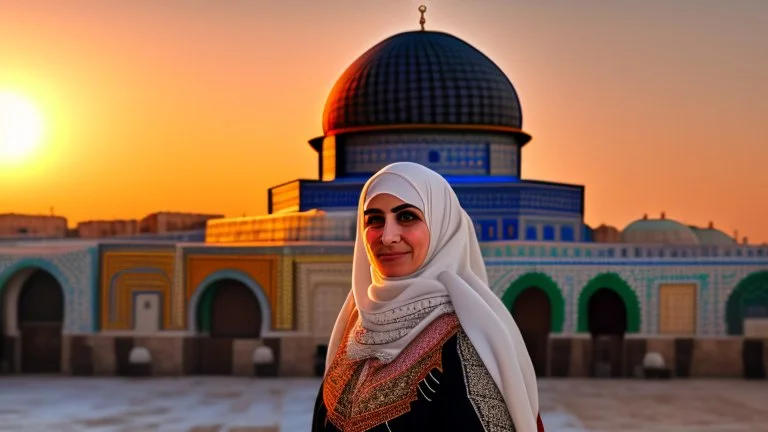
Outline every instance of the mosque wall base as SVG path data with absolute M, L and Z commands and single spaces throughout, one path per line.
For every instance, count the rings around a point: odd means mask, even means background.
M 259 339 L 215 338 L 182 334 L 155 336 L 135 336 L 116 334 L 98 334 L 76 335 L 67 334 L 62 337 L 60 374 L 76 376 L 144 376 L 223 375 L 249 377 L 273 376 L 292 377 L 313 377 L 323 373 L 327 339 L 307 334 L 291 334 Z M 765 379 L 768 371 L 768 338 L 760 339 L 737 337 L 684 338 L 653 335 L 629 335 L 614 345 L 597 342 L 588 335 L 561 335 L 550 335 L 548 346 L 548 359 L 544 376 L 554 378 L 643 378 L 646 374 L 643 368 L 643 360 L 647 352 L 655 352 L 661 355 L 671 378 L 736 378 Z M 3 360 L 0 364 L 0 374 L 22 373 L 21 338 L 17 336 L 3 336 Z M 254 350 L 260 346 L 267 346 L 271 349 L 274 361 L 269 365 L 253 365 Z M 149 352 L 151 360 L 148 366 L 134 365 L 129 361 L 133 347 L 143 347 Z
M 596 341 L 588 335 L 551 335 L 549 341 L 548 367 L 545 376 L 556 378 L 561 377 L 584 378 L 588 377 L 601 378 L 642 378 L 646 375 L 642 363 L 647 352 L 659 353 L 663 358 L 670 377 L 679 379 L 690 378 L 740 378 L 765 379 L 768 371 L 768 339 L 754 339 L 737 337 L 690 338 L 655 336 L 629 336 L 619 341 L 610 342 Z
M 327 345 L 328 339 L 321 339 L 311 336 L 291 336 L 282 338 L 281 343 L 281 349 L 283 354 L 280 366 L 280 376 L 305 377 L 311 377 L 316 376 L 318 346 L 323 346 Z M 325 356 L 321 356 L 323 360 Z

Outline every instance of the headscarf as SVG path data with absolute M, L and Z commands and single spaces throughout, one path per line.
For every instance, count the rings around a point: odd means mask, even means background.
M 393 359 L 423 330 L 436 318 L 449 311 L 454 311 L 463 330 L 469 338 L 503 396 L 517 432 L 537 432 L 538 396 L 535 372 L 520 332 L 510 312 L 490 289 L 484 262 L 471 219 L 461 206 L 450 184 L 439 174 L 419 164 L 408 162 L 399 162 L 388 165 L 372 176 L 363 187 L 358 206 L 357 229 L 353 260 L 352 288 L 336 321 L 328 347 L 326 371 L 334 359 L 352 312 L 357 309 L 360 316 L 362 329 L 370 339 L 364 344 L 357 344 L 350 337 L 348 354 L 360 357 L 375 357 L 386 363 Z M 417 271 L 405 277 L 387 278 L 380 276 L 369 261 L 364 242 L 364 212 L 366 204 L 375 196 L 385 192 L 421 209 L 431 235 L 426 260 Z

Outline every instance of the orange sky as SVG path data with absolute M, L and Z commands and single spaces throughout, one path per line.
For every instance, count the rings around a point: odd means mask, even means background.
M 0 5 L 0 90 L 16 90 L 33 100 L 44 113 L 48 129 L 42 153 L 24 165 L 0 168 L 0 212 L 48 213 L 51 206 L 73 224 L 86 219 L 137 218 L 158 210 L 213 212 L 234 216 L 266 213 L 267 187 L 298 178 L 316 178 L 316 156 L 306 141 L 320 134 L 323 105 L 335 80 L 358 55 L 390 34 L 418 28 L 417 0 L 245 1 L 21 1 L 1 0 Z M 725 232 L 749 236 L 750 242 L 768 242 L 768 142 L 764 126 L 768 112 L 768 3 L 761 0 L 555 1 L 427 0 L 427 28 L 456 34 L 491 57 L 512 80 L 521 98 L 525 128 L 534 138 L 523 150 L 523 177 L 586 185 L 586 222 L 594 226 L 604 222 L 621 227 L 647 213 L 656 218 L 661 212 L 690 224 L 705 225 L 711 220 Z

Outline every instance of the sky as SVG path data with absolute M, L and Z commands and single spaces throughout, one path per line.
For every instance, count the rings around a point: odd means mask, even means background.
M 254 0 L 204 1 L 108 0 L 28 1 L 0 0 L 0 90 L 24 95 L 43 113 L 45 129 L 41 147 L 24 163 L 0 165 L 0 212 L 56 214 L 67 217 L 70 224 L 92 219 L 139 218 L 156 211 L 192 211 L 238 216 L 266 214 L 267 188 L 297 178 L 317 178 L 317 156 L 306 140 L 321 135 L 323 106 L 337 77 L 363 52 L 389 35 L 419 28 L 418 4 L 427 4 L 426 28 L 455 34 L 489 56 L 509 76 L 521 99 L 524 129 L 534 137 L 523 149 L 522 178 L 586 185 L 585 222 L 594 227 L 603 223 L 621 228 L 644 215 L 673 218 L 692 225 L 713 224 L 729 234 L 749 237 L 750 243 L 768 242 L 768 141 L 764 127 L 768 107 L 768 2 L 760 0 L 377 0 L 269 1 Z

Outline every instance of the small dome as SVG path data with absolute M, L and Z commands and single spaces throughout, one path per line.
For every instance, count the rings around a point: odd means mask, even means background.
M 511 82 L 496 64 L 481 52 L 464 41 L 447 33 L 427 31 L 413 31 L 394 35 L 373 46 L 352 63 L 337 81 L 326 103 L 323 118 L 323 129 L 326 136 L 340 133 L 395 126 L 465 126 L 506 131 L 520 135 L 521 145 L 531 138 L 522 131 L 522 114 L 518 96 Z
M 689 227 L 679 222 L 668 219 L 647 219 L 645 218 L 631 223 L 622 231 L 621 238 L 623 243 L 648 244 L 665 244 L 688 245 L 699 245 L 699 240 L 694 231 Z
M 712 227 L 706 228 L 691 227 L 698 239 L 700 244 L 704 245 L 719 246 L 733 245 L 737 244 L 734 239 L 723 232 Z

